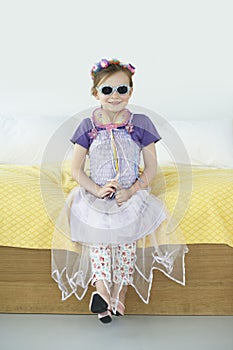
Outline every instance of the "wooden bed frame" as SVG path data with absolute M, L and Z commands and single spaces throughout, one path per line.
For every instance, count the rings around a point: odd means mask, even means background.
M 170 280 L 158 271 L 154 271 L 154 279 L 151 293 L 150 302 L 147 306 L 141 301 L 131 286 L 128 291 L 126 303 L 126 314 L 163 315 L 233 315 L 233 248 L 226 245 L 204 244 L 189 245 L 189 252 L 186 256 L 186 286 L 184 287 Z M 89 289 L 83 301 L 79 301 L 73 296 L 65 301 L 61 301 L 61 293 L 56 284 L 50 276 L 50 250 L 38 250 L 4 247 L 0 247 L 0 313 L 74 314 L 90 314 L 88 307 L 92 288 Z

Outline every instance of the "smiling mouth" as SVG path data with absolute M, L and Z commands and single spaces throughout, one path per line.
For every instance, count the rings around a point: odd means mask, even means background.
M 121 101 L 113 101 L 109 102 L 110 104 L 117 105 L 121 103 Z

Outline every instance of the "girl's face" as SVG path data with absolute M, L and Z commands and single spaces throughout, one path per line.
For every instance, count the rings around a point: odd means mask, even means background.
M 111 114 L 115 113 L 120 111 L 126 107 L 131 96 L 133 91 L 133 88 L 131 87 L 128 93 L 124 94 L 120 94 L 116 91 L 109 95 L 104 95 L 101 91 L 97 91 L 96 99 L 100 101 L 102 108 Z M 98 87 L 103 86 L 110 86 L 114 88 L 115 87 L 119 85 L 128 85 L 129 87 L 129 77 L 124 72 L 120 71 L 120 72 L 115 73 L 102 82 L 98 83 Z

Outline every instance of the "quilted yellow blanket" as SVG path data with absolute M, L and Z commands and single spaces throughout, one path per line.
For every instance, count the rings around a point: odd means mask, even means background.
M 70 163 L 66 162 L 61 169 L 55 165 L 51 164 L 43 169 L 38 166 L 24 166 L 0 165 L 0 245 L 25 248 L 50 249 L 55 220 L 68 194 L 77 184 L 72 180 L 70 172 Z M 188 170 L 184 167 L 178 171 L 173 167 L 165 167 L 160 169 L 155 179 L 151 185 L 151 191 L 165 201 L 169 210 L 179 222 L 186 239 L 187 244 L 207 243 L 220 244 L 226 244 L 233 247 L 233 169 L 207 169 L 193 168 Z

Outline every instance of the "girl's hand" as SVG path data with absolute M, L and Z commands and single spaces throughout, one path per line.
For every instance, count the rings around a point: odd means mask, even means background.
M 131 198 L 132 194 L 132 191 L 129 189 L 118 189 L 116 193 L 116 194 L 115 198 L 118 205 L 119 206 L 120 206 L 130 198 Z
M 111 196 L 112 194 L 116 192 L 118 186 L 117 181 L 113 180 L 109 181 L 102 187 L 99 187 L 97 190 L 97 197 L 99 198 L 103 198 Z

